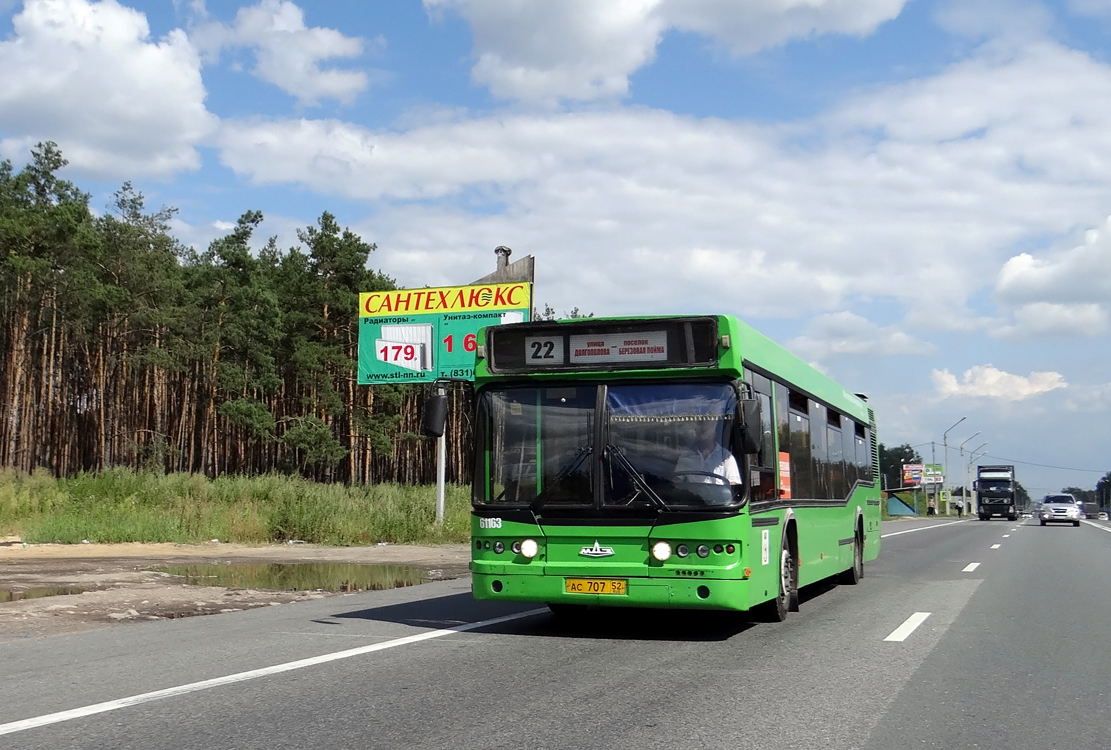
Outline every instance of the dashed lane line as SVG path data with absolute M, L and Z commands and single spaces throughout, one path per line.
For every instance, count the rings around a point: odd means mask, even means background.
M 884 639 L 885 642 L 903 642 L 932 614 L 928 612 L 916 612 L 909 617 L 897 628 Z
M 997 549 L 1001 547 L 1001 544 L 1000 544 L 996 543 L 998 544 L 994 544 L 989 548 L 993 549 Z
M 972 572 L 976 570 L 982 563 L 976 562 L 972 562 L 974 563 L 969 563 L 966 567 L 962 569 L 962 572 Z

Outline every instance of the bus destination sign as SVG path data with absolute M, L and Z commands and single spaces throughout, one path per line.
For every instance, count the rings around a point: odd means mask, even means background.
M 630 362 L 667 361 L 667 335 L 664 330 L 631 333 L 595 333 L 569 336 L 565 347 L 563 335 L 551 336 L 526 336 L 524 340 L 525 352 L 524 363 L 530 367 L 540 367 L 569 364 L 577 365 L 594 364 L 617 365 Z
M 667 334 L 662 331 L 644 331 L 631 334 L 627 333 L 574 335 L 570 336 L 570 362 L 578 364 L 590 364 L 656 361 L 667 361 Z
M 552 325 L 548 321 L 488 331 L 489 367 L 491 372 L 538 372 L 548 368 L 571 370 L 605 369 L 614 370 L 664 366 L 703 366 L 716 364 L 716 324 L 711 318 L 662 319 L 651 324 L 588 320 L 581 323 Z

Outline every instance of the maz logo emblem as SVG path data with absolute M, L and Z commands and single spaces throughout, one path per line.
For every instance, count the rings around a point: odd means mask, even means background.
M 613 556 L 615 553 L 613 548 L 600 546 L 597 539 L 593 547 L 585 547 L 580 550 L 580 555 L 591 557 L 602 557 Z

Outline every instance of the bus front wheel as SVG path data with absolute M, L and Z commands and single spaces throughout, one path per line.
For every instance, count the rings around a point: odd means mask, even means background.
M 785 527 L 781 540 L 779 574 L 778 579 L 778 593 L 775 599 L 765 603 L 762 607 L 766 620 L 773 622 L 783 622 L 790 611 L 799 611 L 798 586 L 798 575 L 794 552 L 791 548 L 788 533 Z

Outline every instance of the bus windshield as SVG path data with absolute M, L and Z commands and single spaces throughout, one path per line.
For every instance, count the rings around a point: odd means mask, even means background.
M 478 443 L 474 500 L 477 505 L 502 504 L 543 508 L 575 506 L 603 508 L 653 508 L 659 511 L 736 507 L 745 499 L 738 462 L 731 452 L 732 423 L 738 402 L 735 390 L 728 383 L 598 385 L 507 387 L 482 391 L 477 407 Z M 596 445 L 596 422 L 603 419 L 603 444 Z M 601 483 L 593 478 L 601 472 Z

